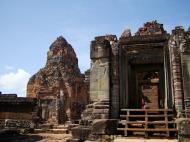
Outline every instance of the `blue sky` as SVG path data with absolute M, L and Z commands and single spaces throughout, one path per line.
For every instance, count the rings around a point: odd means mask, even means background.
M 125 28 L 130 28 L 133 33 L 147 21 L 156 20 L 159 22 L 164 24 L 165 29 L 169 32 L 177 25 L 182 25 L 186 30 L 190 25 L 190 7 L 189 9 L 190 1 L 188 0 L 0 0 L 0 90 L 4 93 L 16 93 L 20 96 L 25 96 L 25 87 L 29 77 L 45 65 L 47 52 L 51 43 L 60 35 L 64 36 L 69 43 L 73 46 L 79 60 L 79 66 L 82 72 L 83 72 L 90 67 L 90 63 L 89 52 L 90 42 L 95 36 L 109 34 L 115 34 L 119 37 Z

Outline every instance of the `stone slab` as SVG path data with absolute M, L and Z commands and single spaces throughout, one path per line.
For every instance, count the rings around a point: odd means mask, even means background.
M 116 119 L 96 119 L 98 120 L 94 120 L 92 124 L 92 134 L 97 135 L 113 135 L 117 133 L 118 120 Z
M 87 140 L 91 132 L 91 128 L 90 127 L 82 126 L 78 126 L 76 127 L 75 127 L 71 129 L 72 137 L 75 139 L 83 140 Z

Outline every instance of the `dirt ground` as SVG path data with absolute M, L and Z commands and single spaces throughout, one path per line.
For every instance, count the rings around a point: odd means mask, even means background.
M 43 133 L 45 134 L 42 133 L 37 135 L 43 138 L 40 140 L 35 141 L 38 142 L 65 142 L 66 140 L 67 139 L 71 137 L 71 135 L 69 134 L 51 134 Z M 33 136 L 35 134 L 30 134 L 30 136 Z
M 66 138 L 67 139 L 71 137 L 71 134 L 59 134 L 43 133 L 39 133 L 37 134 L 30 134 L 24 135 L 16 134 L 0 135 L 0 142 L 66 142 Z M 178 142 L 178 140 L 176 139 L 147 139 L 139 137 L 115 137 L 113 142 Z M 90 142 L 92 142 L 91 140 Z
M 0 142 L 65 142 L 66 140 L 67 139 L 71 137 L 71 135 L 69 134 L 59 134 L 43 133 L 40 133 L 36 134 L 32 134 L 22 135 L 18 134 L 14 135 L 8 135 L 0 136 Z

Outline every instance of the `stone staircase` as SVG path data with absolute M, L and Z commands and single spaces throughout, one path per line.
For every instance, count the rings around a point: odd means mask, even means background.
M 95 102 L 94 102 L 86 106 L 86 108 L 82 114 L 80 124 L 76 127 L 71 128 L 72 138 L 68 140 L 68 142 L 78 141 L 92 140 L 93 141 L 99 141 L 100 138 L 105 135 L 112 135 L 116 133 L 117 131 L 117 124 L 118 120 L 114 119 L 109 119 L 109 101 L 107 100 L 101 100 L 103 101 Z
M 177 130 L 176 127 L 176 123 L 174 119 L 174 116 L 172 112 L 172 109 L 121 109 L 120 121 L 119 124 L 118 129 L 117 129 L 120 134 L 121 132 L 124 136 L 137 135 L 144 135 L 145 137 L 154 136 L 163 136 L 169 137 L 175 135 L 176 135 Z

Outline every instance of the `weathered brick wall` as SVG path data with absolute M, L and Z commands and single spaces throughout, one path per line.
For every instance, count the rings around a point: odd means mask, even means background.
M 9 127 L 8 121 L 10 121 L 10 125 L 12 123 L 14 123 L 15 126 L 13 127 L 20 128 L 30 128 L 32 123 L 36 123 L 37 119 L 38 119 L 37 114 L 37 108 L 36 99 L 21 97 L 17 97 L 17 95 L 15 94 L 0 94 L 0 128 L 4 128 L 6 124 L 8 128 Z M 4 122 L 8 122 L 6 123 Z

